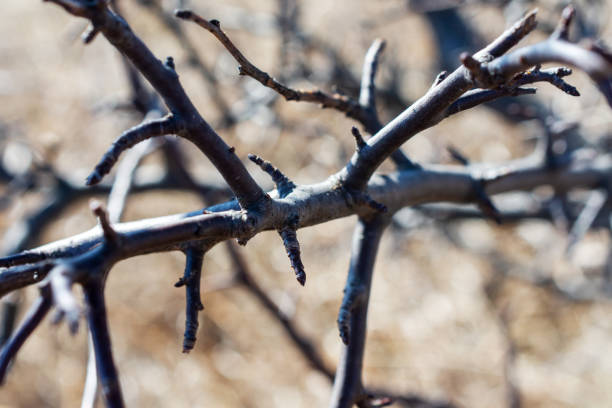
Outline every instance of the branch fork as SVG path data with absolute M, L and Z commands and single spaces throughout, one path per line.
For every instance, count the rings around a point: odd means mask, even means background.
M 367 192 L 346 187 L 342 184 L 337 188 L 341 189 L 344 197 L 348 206 L 354 209 L 358 213 L 365 211 L 368 212 L 384 213 L 388 211 L 387 207 L 383 204 L 373 199 Z
M 306 277 L 304 266 L 301 259 L 300 247 L 296 232 L 299 224 L 299 216 L 296 214 L 289 216 L 284 225 L 277 231 L 281 237 L 292 268 L 294 271 L 297 281 L 303 286 L 305 285 Z M 253 154 L 249 154 L 248 158 L 257 165 L 272 178 L 279 196 L 279 198 L 284 198 L 293 192 L 296 186 L 287 176 L 269 162 L 264 160 L 258 156 Z
M 361 216 L 354 237 L 353 257 L 338 322 L 343 341 L 348 344 L 334 389 L 341 399 L 346 396 L 351 404 L 363 395 L 360 376 L 365 341 L 367 304 L 374 262 L 381 236 L 389 217 L 375 216 L 387 208 L 366 193 L 369 179 L 381 163 L 411 137 L 442 119 L 445 112 L 478 82 L 487 87 L 508 86 L 512 81 L 529 80 L 542 73 L 537 64 L 554 61 L 576 65 L 586 71 L 597 83 L 612 106 L 612 57 L 603 47 L 592 46 L 590 50 L 566 43 L 567 33 L 573 11 L 565 12 L 561 29 L 548 41 L 500 57 L 530 31 L 536 23 L 532 13 L 480 53 L 462 56 L 464 66 L 437 83 L 426 95 L 387 126 L 379 130 L 367 144 L 358 131 L 353 131 L 358 150 L 344 172 L 312 188 L 311 194 L 302 202 L 316 206 L 317 215 L 308 209 L 285 200 L 289 210 L 284 213 L 272 211 L 275 203 L 252 179 L 235 154 L 209 126 L 195 109 L 177 80 L 174 64 L 170 58 L 165 65 L 155 57 L 120 18 L 109 10 L 105 1 L 48 0 L 76 15 L 90 18 L 94 27 L 102 34 L 142 72 L 164 100 L 172 114 L 164 118 L 147 121 L 123 134 L 104 157 L 87 181 L 94 185 L 111 169 L 122 151 L 147 138 L 175 132 L 197 145 L 214 164 L 236 194 L 238 203 L 221 204 L 229 212 L 200 215 L 178 216 L 121 226 L 122 236 L 115 231 L 101 205 L 91 206 L 99 220 L 102 232 L 86 233 L 71 243 L 52 244 L 43 249 L 52 258 L 60 258 L 50 271 L 42 287 L 39 301 L 16 336 L 27 336 L 55 303 L 59 318 L 67 318 L 71 331 L 76 331 L 81 311 L 70 287 L 76 282 L 83 286 L 88 320 L 105 395 L 109 406 L 123 406 L 117 373 L 113 362 L 104 301 L 104 281 L 109 264 L 118 258 L 156 251 L 176 248 L 201 238 L 216 242 L 237 236 L 242 243 L 263 229 L 278 229 L 298 280 L 303 285 L 305 277 L 296 230 L 301 226 L 313 225 L 331 219 L 356 213 Z M 206 28 L 214 34 L 240 63 L 241 73 L 250 75 L 290 99 L 318 102 L 335 108 L 358 119 L 360 112 L 375 112 L 372 82 L 381 45 L 373 51 L 369 84 L 361 89 L 371 93 L 363 105 L 343 96 L 312 92 L 295 91 L 280 84 L 248 62 L 220 29 L 219 21 L 211 20 Z M 183 348 L 186 353 L 193 348 L 198 325 L 197 316 L 203 307 L 200 296 L 201 267 L 205 249 L 188 245 L 185 273 L 177 285 L 187 287 L 186 323 Z M 422 175 L 432 181 L 438 177 L 447 183 L 460 186 L 460 193 L 444 192 L 443 197 L 460 201 L 472 182 L 469 200 L 474 200 L 489 217 L 500 217 L 485 191 L 485 181 L 493 193 L 519 188 L 502 184 L 497 190 L 493 180 L 458 172 L 439 173 L 422 169 Z M 406 174 L 401 172 L 397 178 L 379 178 L 371 186 L 376 189 L 374 194 L 394 208 L 430 198 L 409 195 L 406 190 L 427 188 L 400 179 Z M 255 156 L 250 158 L 273 178 L 280 197 L 285 198 L 298 187 L 269 163 Z M 542 180 L 530 181 L 548 172 L 527 167 L 517 170 L 514 175 L 528 188 L 543 184 Z M 579 173 L 565 185 L 593 187 L 593 174 L 600 176 L 596 167 L 591 173 Z M 550 78 L 555 85 L 572 92 L 560 78 L 568 72 L 559 71 Z M 190 12 L 178 11 L 177 17 L 190 19 L 200 24 L 202 19 Z M 0 377 L 8 362 L 4 350 L 0 358 Z M 115 250 L 122 238 L 129 249 L 120 254 Z M 538 68 L 521 76 L 516 75 L 534 66 Z M 178 123 L 178 118 L 189 118 L 189 123 Z M 327 206 L 320 204 L 325 198 Z

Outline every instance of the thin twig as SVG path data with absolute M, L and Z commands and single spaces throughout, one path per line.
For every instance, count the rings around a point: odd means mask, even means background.
M 361 112 L 361 106 L 350 98 L 339 94 L 328 94 L 319 90 L 315 91 L 309 91 L 295 90 L 280 83 L 273 78 L 267 73 L 261 70 L 251 63 L 233 43 L 221 28 L 219 20 L 206 20 L 192 11 L 188 10 L 176 10 L 175 15 L 179 18 L 186 20 L 192 21 L 204 28 L 214 35 L 229 52 L 239 64 L 239 71 L 240 75 L 247 75 L 258 81 L 263 85 L 272 89 L 284 97 L 287 101 L 302 101 L 320 104 L 324 108 L 332 108 L 345 113 L 350 117 L 358 117 L 363 114 Z
M 111 169 L 118 159 L 121 153 L 141 142 L 150 138 L 176 133 L 180 130 L 180 126 L 173 116 L 168 116 L 158 119 L 146 120 L 141 124 L 132 128 L 125 132 L 118 138 L 96 166 L 94 170 L 87 178 L 86 185 L 92 185 L 97 184 Z

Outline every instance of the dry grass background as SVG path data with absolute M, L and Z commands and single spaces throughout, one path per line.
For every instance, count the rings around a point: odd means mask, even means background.
M 388 230 L 382 242 L 373 285 L 364 373 L 366 385 L 450 401 L 461 407 L 498 407 L 507 404 L 505 369 L 509 340 L 517 350 L 511 372 L 526 407 L 600 407 L 612 405 L 612 306 L 608 301 L 576 303 L 516 279 L 504 279 L 491 299 L 486 287 L 499 270 L 489 254 L 498 250 L 513 262 L 506 267 L 524 271 L 541 270 L 561 279 L 578 280 L 604 266 L 610 241 L 606 232 L 590 232 L 569 259 L 563 255 L 567 237 L 545 221 L 498 227 L 487 221 L 472 220 L 445 225 L 426 224 L 413 231 Z M 324 376 L 312 370 L 290 343 L 279 326 L 244 289 L 206 290 L 210 283 L 231 274 L 231 266 L 221 246 L 205 256 L 204 305 L 196 348 L 189 356 L 180 353 L 184 316 L 184 292 L 172 286 L 184 268 L 181 254 L 156 254 L 124 261 L 112 270 L 107 289 L 113 344 L 128 407 L 325 407 L 332 388 Z M 126 98 L 128 87 L 117 52 L 101 37 L 86 47 L 76 40 L 85 24 L 55 6 L 28 1 L 3 0 L 0 25 L 0 121 L 9 136 L 23 139 L 52 160 L 60 172 L 82 179 L 115 137 L 138 119 L 134 114 L 94 109 Z M 341 344 L 335 324 L 348 264 L 353 217 L 299 231 L 308 278 L 305 289 L 297 286 L 277 234 L 263 232 L 240 249 L 260 283 L 316 344 L 330 366 L 336 364 Z M 400 61 L 405 71 L 400 93 L 413 100 L 430 87 L 436 55 L 429 27 L 419 15 L 407 12 L 392 21 L 365 29 L 360 22 L 375 21 L 406 2 L 357 0 L 332 2 L 315 0 L 303 2 L 301 20 L 305 29 L 336 47 L 358 75 L 365 50 L 376 36 L 388 40 L 381 70 L 382 81 L 389 76 L 387 61 Z M 273 162 L 299 183 L 317 182 L 341 167 L 353 148 L 349 130 L 352 122 L 337 113 L 306 105 L 277 101 L 279 118 L 293 125 L 282 130 L 251 120 L 221 133 L 243 158 L 251 151 Z M 86 330 L 71 338 L 66 327 L 54 327 L 46 322 L 26 343 L 0 392 L 1 407 L 70 407 L 79 405 L 86 364 Z M 408 142 L 405 150 L 420 162 L 449 162 L 443 150 L 450 141 L 474 160 L 501 161 L 524 155 L 531 149 L 523 140 L 535 131 L 533 124 L 511 124 L 485 108 L 464 112 Z M 204 116 L 214 122 L 218 113 L 197 73 L 190 69 L 175 38 L 143 8 L 129 0 L 123 1 L 127 20 L 159 58 L 174 55 L 183 84 Z M 595 136 L 610 132 L 610 115 L 597 100 L 594 87 L 579 73 L 571 78 L 585 96 L 577 100 L 541 84 L 541 101 L 560 114 L 582 119 L 584 132 Z M 126 220 L 192 210 L 202 205 L 196 196 L 177 192 L 136 194 L 129 200 Z M 205 60 L 216 67 L 224 94 L 231 95 L 237 79 L 235 64 L 209 34 L 191 24 L 183 26 Z M 256 66 L 275 74 L 280 40 L 277 35 L 255 35 L 239 30 L 227 31 Z M 70 207 L 40 238 L 41 243 L 80 232 L 96 224 L 85 201 Z M 476 6 L 465 9 L 467 20 L 489 39 L 507 24 L 497 8 Z M 190 2 L 208 18 L 216 18 L 215 9 L 232 5 L 255 12 L 275 13 L 277 1 L 232 0 L 223 3 L 202 0 Z M 3 230 L 42 198 L 34 195 L 15 204 L 0 219 Z M 194 152 L 190 161 L 197 177 L 219 180 L 209 162 Z M 541 5 L 544 17 L 555 16 L 548 3 Z M 257 169 L 250 167 L 265 186 L 271 184 Z M 27 289 L 23 303 L 32 301 L 36 291 Z M 507 336 L 499 316 L 508 316 Z M 321 85 L 301 82 L 304 87 Z

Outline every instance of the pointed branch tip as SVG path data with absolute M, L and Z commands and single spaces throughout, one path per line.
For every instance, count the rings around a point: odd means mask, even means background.
M 174 14 L 177 18 L 186 19 L 186 20 L 191 19 L 193 18 L 194 14 L 191 10 L 183 9 L 176 9 L 174 12 Z
M 162 118 L 146 120 L 124 132 L 114 141 L 112 145 L 107 151 L 86 180 L 86 185 L 91 186 L 100 182 L 103 177 L 108 174 L 119 158 L 124 151 L 145 140 L 155 137 L 176 133 L 179 131 L 179 125 L 172 115 L 168 115 Z
M 466 156 L 454 147 L 452 146 L 447 146 L 447 150 L 451 157 L 453 159 L 459 163 L 465 166 L 469 165 L 470 161 Z
M 291 266 L 294 271 L 297 281 L 303 286 L 305 285 L 306 277 L 304 266 L 301 260 L 300 246 L 298 241 L 295 227 L 289 226 L 278 231 L 283 241 L 283 244 L 290 261 Z
M 104 235 L 105 239 L 110 243 L 117 243 L 119 238 L 117 233 L 112 226 L 109 219 L 108 213 L 102 204 L 102 203 L 97 200 L 90 200 L 90 209 L 98 219 Z
M 366 143 L 357 127 L 353 126 L 351 129 L 352 134 L 355 139 L 357 147 L 357 151 L 360 151 L 367 146 L 367 143 Z
M 254 154 L 248 154 L 248 158 L 270 176 L 275 184 L 277 189 L 279 193 L 280 198 L 284 198 L 294 190 L 296 186 L 288 177 L 277 168 L 275 167 L 268 161 L 263 160 L 262 158 Z
M 203 260 L 205 249 L 193 245 L 186 250 L 186 263 L 183 277 L 175 285 L 175 287 L 185 286 L 186 290 L 186 306 L 185 329 L 183 339 L 183 353 L 189 353 L 195 345 L 197 337 L 196 336 L 199 325 L 198 318 L 198 313 L 204 309 L 201 298 L 201 279 Z
M 551 36 L 553 38 L 561 40 L 568 41 L 569 37 L 569 30 L 576 11 L 572 5 L 567 5 L 563 10 L 561 18 L 555 30 Z

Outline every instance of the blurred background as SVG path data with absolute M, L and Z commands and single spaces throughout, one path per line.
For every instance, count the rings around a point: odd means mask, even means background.
M 364 369 L 365 386 L 408 398 L 393 406 L 523 407 L 600 407 L 612 405 L 612 307 L 609 204 L 604 192 L 573 191 L 564 195 L 543 187 L 532 193 L 493 198 L 503 210 L 518 216 L 500 226 L 472 215 L 472 208 L 427 207 L 400 211 L 383 239 L 374 274 Z M 330 90 L 357 97 L 364 54 L 375 38 L 387 40 L 377 79 L 379 115 L 386 123 L 424 93 L 440 70 L 456 68 L 461 51 L 476 51 L 532 8 L 538 7 L 539 27 L 523 44 L 543 40 L 554 29 L 565 1 L 376 1 L 270 0 L 194 1 L 118 0 L 123 16 L 160 60 L 172 55 L 185 89 L 200 111 L 244 161 L 249 152 L 264 157 L 300 184 L 316 183 L 343 167 L 355 148 L 349 128 L 356 124 L 341 113 L 305 103 L 287 102 L 253 80 L 238 76 L 237 64 L 212 35 L 193 24 L 175 20 L 171 12 L 178 6 L 190 7 L 209 20 L 215 17 L 252 64 L 296 88 Z M 127 407 L 326 407 L 332 388 L 328 373 L 334 371 L 341 347 L 336 321 L 349 262 L 350 242 L 355 219 L 351 217 L 298 231 L 308 278 L 304 289 L 297 284 L 277 233 L 260 233 L 244 247 L 233 246 L 247 267 L 240 272 L 225 245 L 218 245 L 205 256 L 202 288 L 204 305 L 196 347 L 190 354 L 181 354 L 184 319 L 184 291 L 172 286 L 183 273 L 184 257 L 179 252 L 148 255 L 121 262 L 111 272 L 106 290 L 113 344 Z M 86 192 L 63 201 L 60 178 L 79 186 L 116 136 L 143 119 L 133 102 L 133 86 L 120 55 L 101 36 L 87 46 L 79 39 L 87 24 L 52 4 L 4 0 L 0 20 L 0 102 L 1 226 L 4 254 L 79 233 L 94 226 Z M 578 72 L 567 78 L 583 95 L 574 99 L 547 84 L 538 84 L 536 96 L 509 99 L 458 114 L 410 140 L 403 148 L 417 163 L 453 163 L 446 147 L 453 145 L 473 162 L 499 163 L 530 155 L 539 139 L 557 137 L 561 149 L 581 150 L 587 159 L 609 153 L 612 140 L 612 114 L 586 76 Z M 72 407 L 80 404 L 87 360 L 86 329 L 71 337 L 67 328 L 45 322 L 25 344 L 0 391 L 0 407 Z M 122 220 L 132 220 L 203 208 L 201 195 L 181 189 L 132 193 Z M 611 4 L 605 0 L 574 1 L 578 11 L 571 38 L 596 37 L 612 43 Z M 222 180 L 207 160 L 190 145 L 178 142 L 193 178 L 213 187 L 209 203 L 225 200 Z M 166 170 L 162 153 L 148 155 L 136 172 L 135 181 L 152 180 Z M 601 208 L 587 232 L 572 228 L 588 202 Z M 4 299 L 18 306 L 17 321 L 37 295 L 35 287 Z M 317 369 L 287 333 L 287 325 L 301 341 L 311 343 L 322 365 Z M 272 187 L 268 177 L 249 162 L 248 167 L 262 185 Z M 55 201 L 63 202 L 44 217 L 35 216 Z M 532 217 L 542 207 L 555 216 Z M 264 298 L 276 305 L 276 314 L 262 304 Z M 244 284 L 243 273 L 256 283 Z

